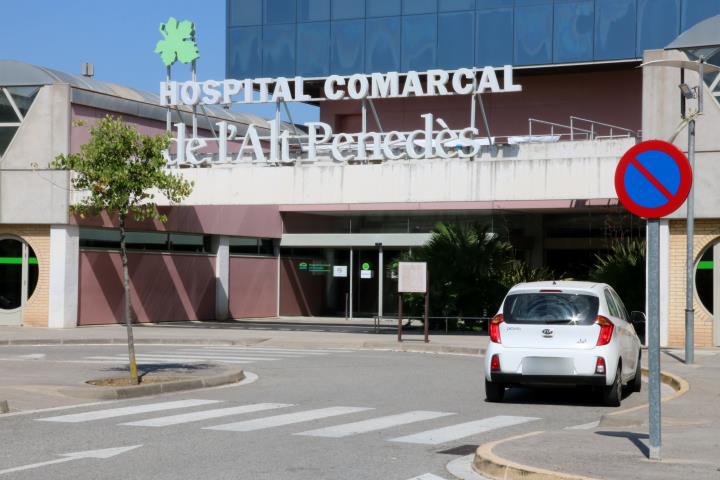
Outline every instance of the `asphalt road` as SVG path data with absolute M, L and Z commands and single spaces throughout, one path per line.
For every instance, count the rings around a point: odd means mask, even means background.
M 502 405 L 484 402 L 481 357 L 368 351 L 281 349 L 139 345 L 140 368 L 162 369 L 179 361 L 204 362 L 232 362 L 259 376 L 255 383 L 12 416 L 0 416 L 0 477 L 18 479 L 96 479 L 100 478 L 165 479 L 308 479 L 373 479 L 394 480 L 452 478 L 445 468 L 448 462 L 473 451 L 478 444 L 530 431 L 559 429 L 592 423 L 611 410 L 598 404 L 599 397 L 571 389 L 512 389 Z M 82 362 L 114 369 L 124 358 L 125 348 L 118 346 L 2 347 L 0 362 L 24 355 L 28 362 L 46 362 L 48 370 L 66 363 Z M 107 458 L 76 458 L 58 456 L 72 452 L 133 446 L 138 448 Z M 642 404 L 646 397 L 644 393 L 625 398 L 623 406 Z M 36 464 L 32 469 L 4 473 L 7 469 Z

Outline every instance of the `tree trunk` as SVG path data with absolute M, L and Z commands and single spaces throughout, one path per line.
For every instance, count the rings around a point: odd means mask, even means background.
M 126 215 L 121 213 L 119 217 L 120 229 L 120 238 L 121 256 L 123 272 L 124 300 L 124 318 L 127 330 L 129 361 L 130 383 L 136 385 L 139 383 L 133 336 L 131 302 L 127 254 L 126 247 L 126 234 L 125 227 Z

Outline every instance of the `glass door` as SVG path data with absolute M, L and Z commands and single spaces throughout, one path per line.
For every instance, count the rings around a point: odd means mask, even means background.
M 38 280 L 38 263 L 34 251 L 24 241 L 11 237 L 0 237 L 0 325 L 20 325 L 22 321 L 22 309 L 29 297 L 33 292 Z
M 713 317 L 713 342 L 715 346 L 720 346 L 720 308 L 717 307 L 720 305 L 720 268 L 716 267 L 720 264 L 720 243 L 715 243 L 706 250 L 696 265 L 695 278 L 695 283 L 696 293 L 702 305 Z

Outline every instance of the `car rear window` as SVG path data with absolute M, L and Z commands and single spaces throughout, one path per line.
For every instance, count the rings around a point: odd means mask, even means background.
M 588 325 L 593 323 L 596 319 L 599 306 L 599 300 L 596 296 L 584 294 L 562 293 L 524 293 L 507 295 L 503 308 L 504 321 L 510 324 L 573 324 Z

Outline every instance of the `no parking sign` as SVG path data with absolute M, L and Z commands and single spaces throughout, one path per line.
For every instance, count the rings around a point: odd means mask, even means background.
M 635 145 L 624 154 L 617 167 L 615 175 L 615 187 L 619 200 L 626 209 L 638 216 L 652 219 L 663 217 L 677 210 L 687 198 L 692 185 L 692 171 L 688 160 L 684 153 L 671 143 L 659 140 L 648 140 Z

